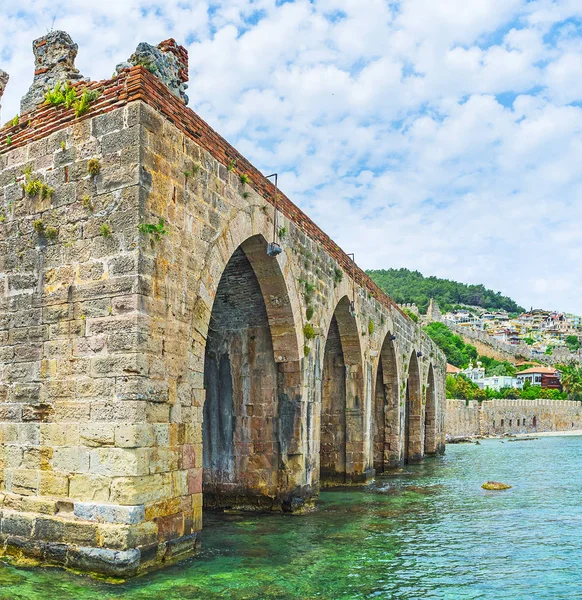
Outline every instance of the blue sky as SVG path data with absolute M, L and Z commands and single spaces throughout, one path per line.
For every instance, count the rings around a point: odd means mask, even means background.
M 67 30 L 79 45 L 78 68 L 93 80 L 109 77 L 117 63 L 126 59 L 140 41 L 155 43 L 172 36 L 190 50 L 190 106 L 265 172 L 279 172 L 282 189 L 365 268 L 409 267 L 423 273 L 488 285 L 523 304 L 582 313 L 582 245 L 579 238 L 582 215 L 582 3 L 578 0 L 364 0 L 253 0 L 231 0 L 222 2 L 109 0 L 94 3 L 24 0 L 16 11 L 12 2 L 0 1 L 0 67 L 12 74 L 2 105 L 3 122 L 12 117 L 33 76 L 31 41 L 53 27 Z

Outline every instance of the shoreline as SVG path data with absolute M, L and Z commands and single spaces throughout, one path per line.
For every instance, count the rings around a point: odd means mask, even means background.
M 565 430 L 561 431 L 540 432 L 536 433 L 525 433 L 513 434 L 509 437 L 549 437 L 578 436 L 582 436 L 582 430 Z
M 446 439 L 446 444 L 455 445 L 453 444 L 472 443 L 478 440 L 498 439 L 499 440 L 515 438 L 555 437 L 582 436 L 582 430 L 578 429 L 579 430 L 570 430 L 554 431 L 538 432 L 506 434 L 489 436 L 485 435 L 471 435 L 451 436 Z

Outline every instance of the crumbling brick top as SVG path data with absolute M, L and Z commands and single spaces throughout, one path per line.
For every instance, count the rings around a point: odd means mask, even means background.
M 141 100 L 162 114 L 184 133 L 225 166 L 234 162 L 236 171 L 249 177 L 250 185 L 267 201 L 274 205 L 275 188 L 273 184 L 254 166 L 201 118 L 189 108 L 158 79 L 143 66 L 137 65 L 124 70 L 113 79 L 90 83 L 80 82 L 75 85 L 81 88 L 100 91 L 100 96 L 79 120 L 87 119 L 113 110 L 134 101 Z M 337 244 L 285 195 L 279 189 L 277 193 L 279 211 L 299 228 L 310 238 L 320 244 L 337 262 L 348 276 L 386 307 L 394 307 L 404 315 L 400 309 L 371 279 L 359 266 L 354 269 L 352 261 Z M 51 134 L 66 127 L 76 119 L 73 109 L 57 108 L 44 104 L 21 116 L 18 126 L 7 125 L 0 129 L 0 156 Z M 179 47 L 170 39 L 160 44 L 164 51 L 179 52 Z

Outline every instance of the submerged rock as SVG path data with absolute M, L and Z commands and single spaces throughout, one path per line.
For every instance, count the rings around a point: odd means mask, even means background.
M 488 481 L 481 485 L 482 489 L 491 490 L 503 490 L 512 488 L 512 486 L 510 485 L 499 482 L 492 481 Z

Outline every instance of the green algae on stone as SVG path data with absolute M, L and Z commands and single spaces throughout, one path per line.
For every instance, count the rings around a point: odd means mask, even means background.
M 486 490 L 501 490 L 510 489 L 513 487 L 510 485 L 499 482 L 492 481 L 488 481 L 484 483 L 483 483 L 481 487 Z

